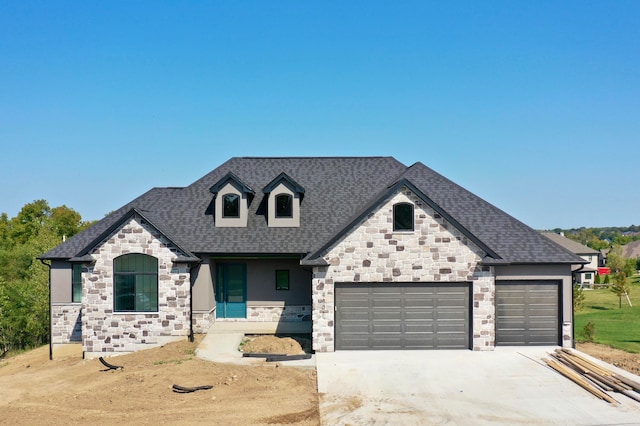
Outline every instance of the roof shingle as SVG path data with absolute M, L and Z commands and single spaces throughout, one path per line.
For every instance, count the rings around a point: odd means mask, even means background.
M 407 167 L 391 157 L 319 157 L 261 158 L 244 157 L 231 159 L 185 188 L 154 188 L 114 212 L 86 230 L 41 256 L 46 259 L 68 259 L 78 255 L 98 236 L 105 232 L 125 214 L 134 208 L 150 220 L 161 232 L 168 234 L 177 245 L 194 254 L 293 254 L 303 256 L 317 251 L 337 236 L 361 213 L 375 204 L 401 179 L 408 181 L 495 254 L 499 263 L 578 263 L 580 259 L 514 218 L 420 163 Z M 264 188 L 283 172 L 306 191 L 300 207 L 301 221 L 299 228 L 282 228 L 268 227 L 264 216 L 256 213 L 264 195 L 258 192 L 250 205 L 247 228 L 215 227 L 212 212 L 213 196 L 209 189 L 230 173 L 250 188 Z

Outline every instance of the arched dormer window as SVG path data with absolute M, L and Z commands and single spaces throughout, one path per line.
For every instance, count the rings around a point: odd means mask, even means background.
M 393 206 L 393 231 L 414 231 L 414 206 L 409 203 L 398 203 Z
M 227 194 L 223 196 L 223 211 L 222 218 L 236 218 L 240 217 L 240 197 L 236 194 Z
M 263 188 L 263 192 L 266 197 L 265 202 L 267 222 L 269 227 L 299 227 L 301 219 L 301 204 L 305 190 L 301 186 L 284 172 L 279 175 Z
M 113 260 L 114 273 L 113 277 L 114 287 L 114 312 L 154 312 L 158 311 L 158 259 L 152 256 L 136 253 L 121 255 Z
M 293 217 L 293 197 L 288 194 L 280 194 L 275 197 L 275 209 L 276 207 L 275 216 L 277 218 L 289 218 Z
M 250 206 L 254 196 L 254 191 L 237 177 L 233 173 L 229 173 L 210 188 L 210 192 L 214 195 L 213 206 L 213 210 L 214 222 L 216 227 L 247 227 Z

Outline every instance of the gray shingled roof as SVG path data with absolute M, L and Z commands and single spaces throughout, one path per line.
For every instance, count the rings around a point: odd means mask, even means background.
M 340 235 L 360 214 L 380 203 L 394 184 L 404 179 L 412 184 L 494 254 L 497 263 L 577 263 L 582 260 L 566 251 L 532 229 L 420 163 L 408 168 L 391 157 L 310 157 L 306 158 L 233 158 L 185 188 L 155 188 L 123 206 L 93 226 L 40 257 L 47 259 L 68 259 L 80 255 L 94 239 L 106 231 L 132 209 L 136 209 L 178 245 L 191 253 L 210 254 L 293 254 L 301 256 L 316 252 Z M 250 207 L 247 228 L 222 228 L 214 226 L 211 188 L 230 172 L 251 188 L 263 188 L 283 172 L 306 190 L 301 206 L 301 224 L 299 228 L 269 228 L 263 215 L 256 213 L 265 197 L 257 191 Z
M 546 232 L 541 234 L 550 239 L 561 246 L 575 254 L 580 255 L 598 255 L 599 251 L 596 250 L 581 244 L 564 236 L 563 235 L 551 232 Z

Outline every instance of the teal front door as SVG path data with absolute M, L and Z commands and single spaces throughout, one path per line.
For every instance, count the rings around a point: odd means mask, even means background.
M 217 301 L 216 314 L 216 318 L 246 318 L 246 264 L 242 263 L 231 263 L 227 264 L 219 264 L 217 270 L 216 303 Z

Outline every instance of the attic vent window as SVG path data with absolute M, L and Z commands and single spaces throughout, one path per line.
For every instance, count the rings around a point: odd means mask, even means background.
M 226 194 L 223 198 L 223 218 L 236 218 L 240 217 L 240 197 L 235 194 Z
M 393 206 L 393 231 L 414 231 L 414 206 L 409 203 L 398 203 Z
M 291 195 L 287 194 L 281 194 L 276 196 L 275 201 L 276 206 L 276 210 L 275 214 L 276 218 L 289 218 L 293 217 L 293 199 Z

